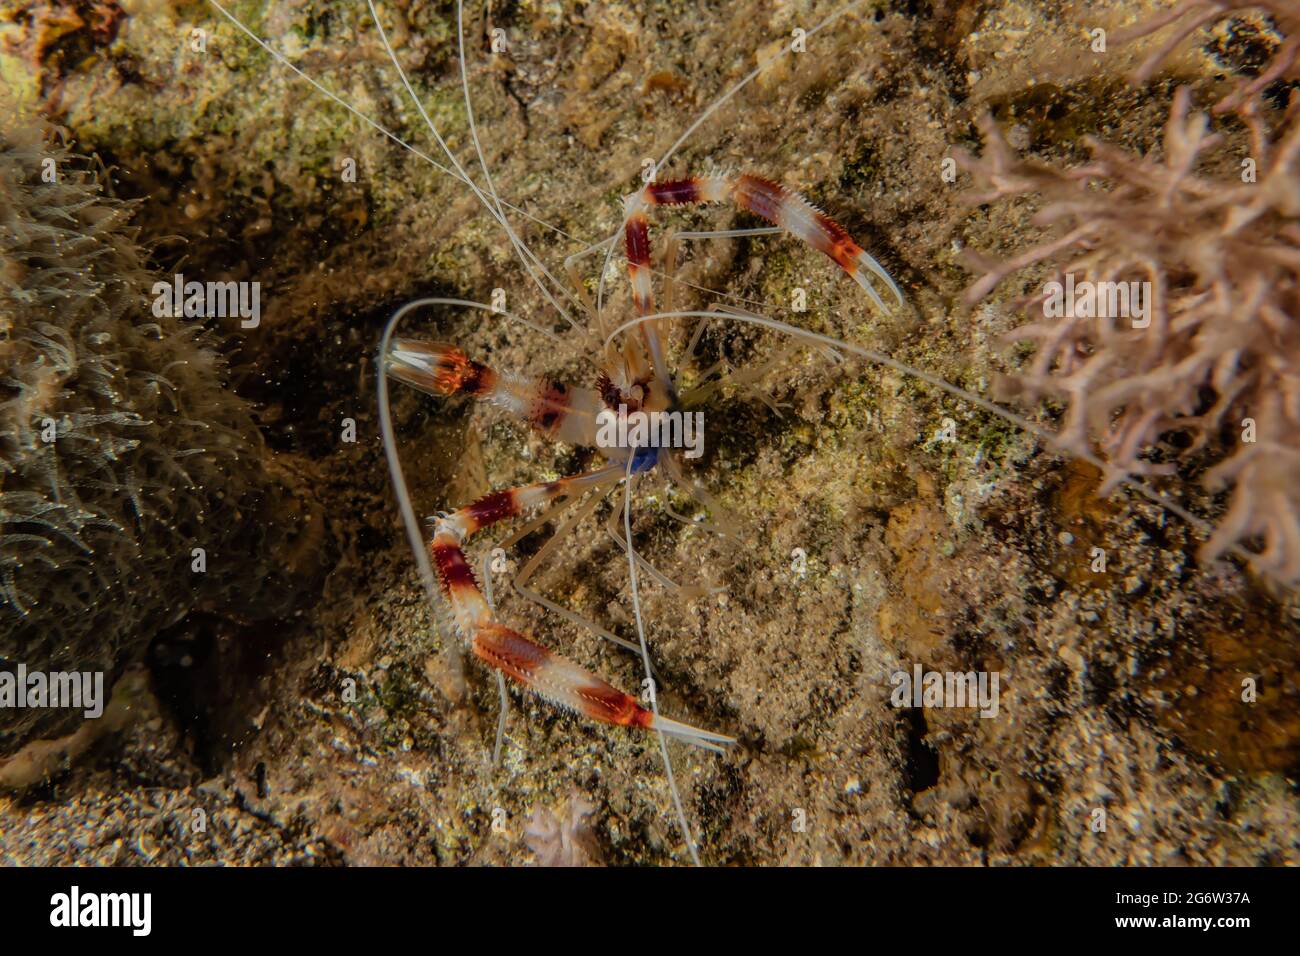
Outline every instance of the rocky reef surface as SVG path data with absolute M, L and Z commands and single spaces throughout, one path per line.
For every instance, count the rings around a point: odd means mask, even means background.
M 727 756 L 669 749 L 702 860 L 719 864 L 1275 864 L 1300 862 L 1297 599 L 1232 555 L 1202 561 L 1203 532 L 1131 492 L 1099 496 L 1104 473 L 900 371 L 825 356 L 766 331 L 714 320 L 681 370 L 686 385 L 716 362 L 750 370 L 789 350 L 761 379 L 721 390 L 706 405 L 707 451 L 689 474 L 734 514 L 740 540 L 723 540 L 668 513 L 704 514 L 680 492 L 644 486 L 632 509 L 638 550 L 671 581 L 722 590 L 689 600 L 642 575 L 641 607 L 665 713 L 740 738 Z M 668 863 L 688 860 L 655 741 L 512 694 L 500 764 L 492 763 L 498 704 L 494 676 L 460 657 L 443 615 L 428 609 L 389 486 L 376 413 L 374 350 L 394 308 L 424 294 L 488 301 L 501 288 L 508 310 L 559 332 L 564 324 L 520 266 L 506 238 L 468 189 L 298 78 L 207 2 L 0 2 L 0 74 L 18 101 L 14 114 L 63 126 L 78 155 L 99 157 L 106 186 L 127 201 L 152 273 L 261 283 L 260 326 L 214 321 L 228 389 L 258 431 L 260 469 L 290 471 L 318 528 L 259 553 L 321 562 L 306 607 L 253 616 L 225 599 L 133 633 L 142 650 L 96 740 L 81 741 L 42 782 L 0 793 L 0 861 L 39 863 Z M 1063 169 L 1087 162 L 1090 136 L 1137 155 L 1160 156 L 1177 86 L 1204 112 L 1265 68 L 1285 26 L 1248 7 L 1188 39 L 1141 84 L 1131 78 L 1160 38 L 1095 44 L 1159 12 L 1154 4 L 938 0 L 860 4 L 771 65 L 689 135 L 661 177 L 747 169 L 798 189 L 842 223 L 899 281 L 909 308 L 882 315 L 824 259 L 781 235 L 687 241 L 677 259 L 679 309 L 728 303 L 882 351 L 984 396 L 1027 357 L 1006 341 L 1046 274 L 1029 269 L 972 305 L 969 250 L 1006 260 L 1048 235 L 1031 198 L 972 203 L 973 177 L 950 160 L 985 149 L 978 123 L 988 114 L 1019 153 Z M 518 1 L 465 11 L 468 81 L 485 158 L 522 238 L 560 276 L 564 258 L 613 233 L 642 172 L 728 88 L 840 8 L 831 2 L 566 3 Z M 589 468 L 592 454 L 549 444 L 492 409 L 393 391 L 393 413 L 416 508 L 426 515 L 497 489 Z M 231 2 L 225 8 L 320 85 L 427 157 L 446 162 L 405 92 L 364 4 L 301 0 Z M 398 59 L 439 132 L 480 183 L 458 69 L 455 4 L 414 0 L 379 7 Z M 606 528 L 618 494 L 568 536 L 530 583 L 553 601 L 635 641 L 626 557 Z M 591 385 L 593 350 L 480 312 L 442 308 L 412 316 L 406 331 L 452 342 L 499 368 Z M 503 618 L 629 690 L 641 685 L 640 660 L 511 592 L 507 582 L 547 540 L 535 532 L 509 551 L 495 591 Z M 894 706 L 897 672 L 996 672 L 998 708 Z M 1200 480 L 1214 459 L 1196 450 L 1156 484 L 1198 515 L 1222 516 L 1227 500 Z M 657 249 L 669 229 L 750 228 L 759 221 L 724 207 L 660 215 L 650 227 Z M 1250 124 L 1221 112 L 1209 164 L 1224 173 L 1254 149 Z M 633 315 L 625 278 L 616 267 L 606 288 L 616 314 Z M 1016 410 L 1056 427 L 1066 407 L 1020 400 Z M 1283 127 L 1288 79 L 1264 100 L 1264 121 Z M 603 256 L 576 263 L 588 294 L 596 294 Z M 251 596 L 267 583 L 251 561 L 242 588 Z M 470 548 L 476 561 L 504 534 Z

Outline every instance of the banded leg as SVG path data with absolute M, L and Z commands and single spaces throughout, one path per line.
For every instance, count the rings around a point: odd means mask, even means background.
M 707 177 L 652 183 L 625 198 L 625 246 L 634 300 L 639 316 L 654 314 L 654 305 L 651 285 L 647 212 L 650 207 L 720 202 L 730 202 L 780 227 L 829 257 L 864 289 L 878 309 L 886 312 L 886 306 L 868 276 L 873 276 L 884 284 L 901 306 L 904 302 L 901 291 L 880 264 L 856 243 L 840 225 L 796 193 L 770 180 L 749 174 L 733 177 Z M 648 330 L 650 322 L 640 326 Z M 646 333 L 656 339 L 658 333 Z
M 655 714 L 638 703 L 636 699 L 583 668 L 496 621 L 461 547 L 468 537 L 491 524 L 518 515 L 536 505 L 617 481 L 624 474 L 621 466 L 610 466 L 589 474 L 492 493 L 466 507 L 437 518 L 429 550 L 458 629 L 470 639 L 473 654 L 488 665 L 551 702 L 605 723 L 660 731 L 698 745 L 717 750 L 718 745 L 734 743 L 734 738 L 694 728 Z
M 388 374 L 404 383 L 427 393 L 442 396 L 467 395 L 505 409 L 523 420 L 546 438 L 576 445 L 594 446 L 597 427 L 596 416 L 604 406 L 599 394 L 593 389 L 566 386 L 561 383 L 503 373 L 471 359 L 459 349 L 448 344 L 403 338 L 394 340 L 387 359 Z

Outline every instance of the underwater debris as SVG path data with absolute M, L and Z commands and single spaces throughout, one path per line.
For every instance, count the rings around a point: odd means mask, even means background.
M 569 867 L 601 865 L 599 850 L 590 819 L 597 808 L 575 790 L 566 802 L 560 806 L 557 812 L 548 807 L 540 806 L 532 812 L 525 834 L 525 841 L 528 847 L 537 857 L 537 865 L 545 867 Z

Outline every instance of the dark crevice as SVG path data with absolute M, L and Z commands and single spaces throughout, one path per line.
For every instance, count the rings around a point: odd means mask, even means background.
M 914 796 L 935 786 L 939 779 L 939 761 L 937 752 L 925 739 L 928 734 L 928 726 L 922 708 L 908 708 L 902 711 L 907 732 L 907 747 L 903 772 L 904 785 Z

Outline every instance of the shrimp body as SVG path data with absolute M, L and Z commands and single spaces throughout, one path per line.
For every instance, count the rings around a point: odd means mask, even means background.
M 650 184 L 625 198 L 624 251 L 638 322 L 639 338 L 625 340 L 591 388 L 574 387 L 544 379 L 529 379 L 492 369 L 449 344 L 405 338 L 394 341 L 386 357 L 387 374 L 408 385 L 438 396 L 466 395 L 506 409 L 547 439 L 596 448 L 607 464 L 586 474 L 494 492 L 458 510 L 436 516 L 427 546 L 442 590 L 451 607 L 458 630 L 482 662 L 554 704 L 607 724 L 657 730 L 703 746 L 732 745 L 734 738 L 669 720 L 594 674 L 499 622 L 482 592 L 462 548 L 470 537 L 484 528 L 565 498 L 610 489 L 620 482 L 658 469 L 669 452 L 644 435 L 639 442 L 616 446 L 597 440 L 603 416 L 680 414 L 680 405 L 655 316 L 647 212 L 655 207 L 728 201 L 767 220 L 824 254 L 867 292 L 874 306 L 886 308 L 871 279 L 881 282 L 901 305 L 904 298 L 888 274 L 839 224 L 794 192 L 770 180 L 747 174 L 736 177 L 693 178 Z

